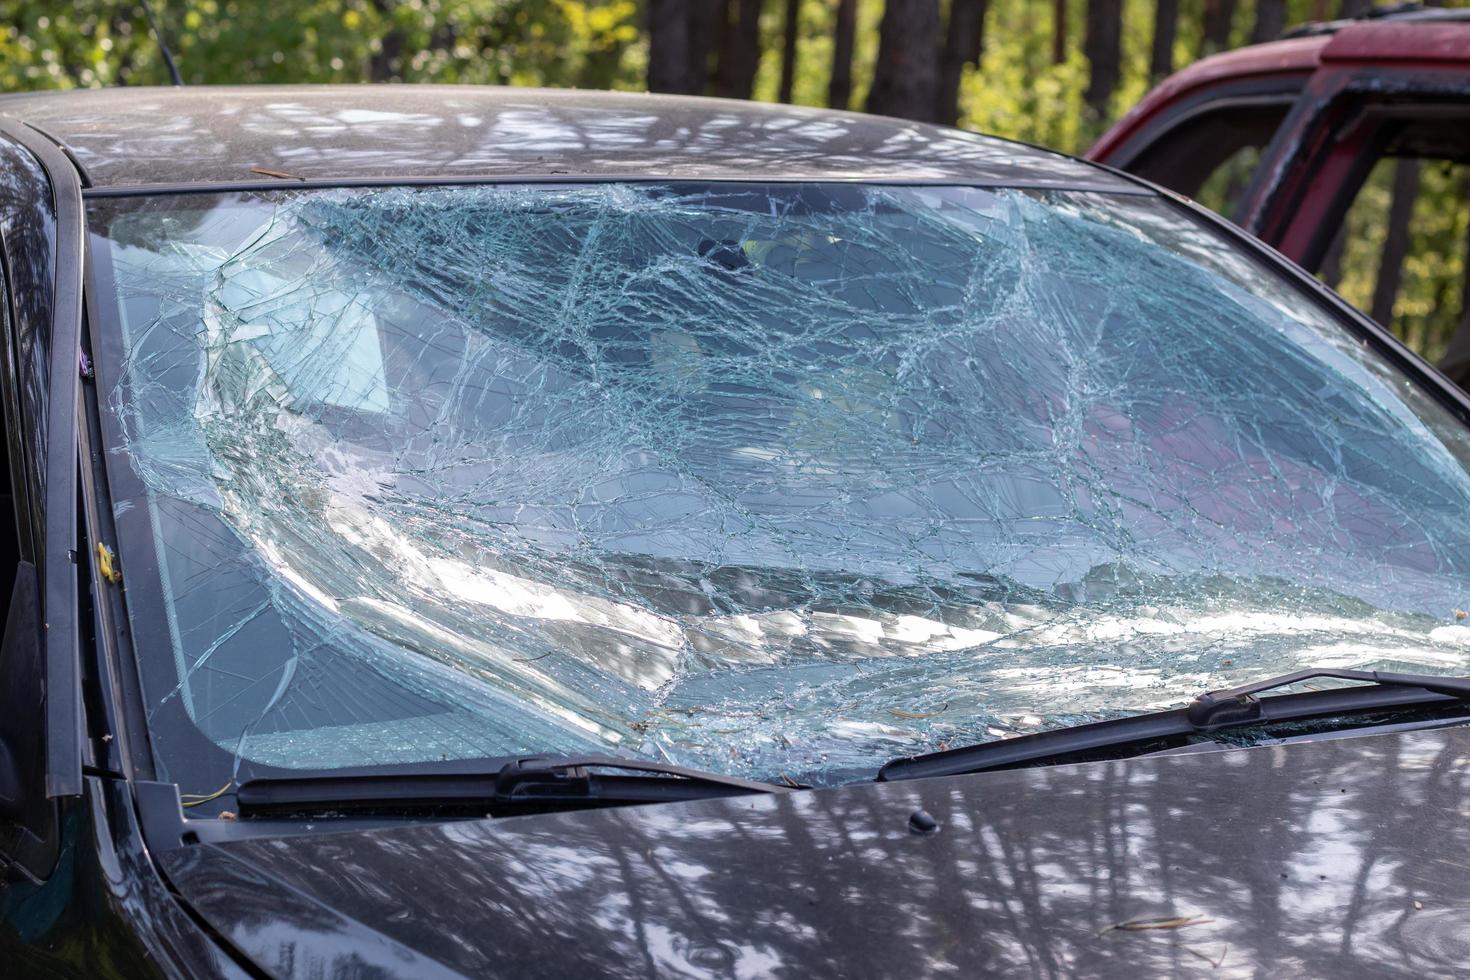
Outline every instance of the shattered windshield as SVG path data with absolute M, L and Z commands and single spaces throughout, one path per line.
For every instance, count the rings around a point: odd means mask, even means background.
M 546 752 L 621 751 L 740 775 L 828 783 L 864 776 L 889 757 L 1175 703 L 1198 691 L 1309 665 L 1467 672 L 1470 541 L 1467 429 L 1269 269 L 1155 197 L 868 185 L 603 183 L 194 194 L 94 201 L 94 254 L 104 295 L 99 381 L 128 609 L 160 775 L 196 792 L 261 767 L 312 769 Z

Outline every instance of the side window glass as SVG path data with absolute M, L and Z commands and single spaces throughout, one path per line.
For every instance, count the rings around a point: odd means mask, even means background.
M 1228 106 L 1205 112 L 1176 126 L 1150 145 L 1127 167 L 1131 172 L 1195 199 L 1219 213 L 1231 215 L 1239 197 L 1245 190 L 1265 148 L 1290 108 L 1289 102 Z

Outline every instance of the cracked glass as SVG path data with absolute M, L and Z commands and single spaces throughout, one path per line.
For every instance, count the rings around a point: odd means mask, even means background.
M 1178 703 L 1195 693 L 1309 665 L 1466 672 L 1470 491 L 1466 427 L 1274 270 L 1167 202 L 1147 196 L 849 184 L 600 183 L 315 190 L 93 201 L 94 256 L 103 293 L 99 385 L 129 618 L 160 776 L 198 792 L 250 773 L 581 751 L 628 753 L 747 776 L 828 784 L 870 775 L 885 758 Z

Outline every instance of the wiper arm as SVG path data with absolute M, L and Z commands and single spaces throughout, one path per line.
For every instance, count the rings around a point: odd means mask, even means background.
M 876 779 L 883 781 L 963 774 L 1052 762 L 1085 753 L 1240 727 L 1470 700 L 1470 678 L 1373 671 L 1310 668 L 1231 689 L 1200 694 L 1186 707 L 1126 717 L 892 760 L 881 768 Z M 1370 686 L 1356 686 L 1259 698 L 1255 695 L 1318 677 L 1368 682 Z
M 652 761 L 597 755 L 516 758 L 506 761 L 495 772 L 470 772 L 415 769 L 325 774 L 320 776 L 256 778 L 242 783 L 235 792 L 240 816 L 295 815 L 310 813 L 416 813 L 441 811 L 487 813 L 497 816 L 556 810 L 644 804 L 781 792 L 796 788 L 749 780 Z M 617 770 L 644 775 L 611 775 L 590 770 Z

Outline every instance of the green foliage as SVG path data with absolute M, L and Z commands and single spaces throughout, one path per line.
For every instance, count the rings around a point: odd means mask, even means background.
M 1460 318 L 1465 272 L 1467 229 L 1470 213 L 1466 206 L 1470 184 L 1470 167 L 1427 164 L 1421 167 L 1421 185 L 1410 224 L 1410 245 L 1394 307 L 1393 328 L 1400 338 L 1432 362 L 1442 356 Z M 1376 165 L 1348 212 L 1339 292 L 1358 308 L 1369 309 L 1377 280 L 1391 197 L 1394 161 L 1385 159 Z
M 262 0 L 153 0 L 156 13 L 186 82 L 195 84 L 359 82 L 382 78 L 457 83 L 639 88 L 642 80 L 642 8 L 638 0 L 297 0 L 291 3 L 267 3 Z M 137 2 L 80 3 L 72 13 L 56 2 L 0 0 L 0 85 L 5 91 L 119 84 L 166 84 L 169 79 Z M 402 55 L 375 71 L 375 64 L 396 50 Z
M 361 82 L 374 80 L 641 89 L 648 55 L 645 0 L 151 0 L 187 83 Z M 961 90 L 962 126 L 1073 152 L 1083 152 L 1110 120 L 1092 118 L 1082 99 L 1090 71 L 1082 47 L 1087 0 L 1067 0 L 1067 56 L 1060 64 L 1052 62 L 1053 4 L 1042 0 L 991 0 L 981 66 L 966 71 Z M 169 79 L 136 0 L 80 0 L 76 3 L 0 0 L 0 91 L 124 84 L 165 84 Z M 1426 168 L 1412 224 L 1413 243 L 1396 306 L 1394 326 L 1411 345 L 1432 358 L 1442 350 L 1461 314 L 1470 187 L 1463 174 Z M 1369 179 L 1349 217 L 1352 244 L 1343 257 L 1340 289 L 1362 306 L 1372 297 L 1389 198 L 1387 167 Z M 836 0 L 802 0 L 793 98 L 798 104 L 824 105 L 830 76 Z M 1124 0 L 1122 74 L 1110 115 L 1115 116 L 1147 92 L 1155 0 Z M 755 98 L 774 101 L 778 92 L 785 0 L 766 0 L 761 21 L 762 52 L 755 84 Z M 864 105 L 876 55 L 883 0 L 859 0 L 852 106 Z M 1176 70 L 1200 55 L 1206 0 L 1181 0 L 1174 58 Z M 1219 206 L 1253 161 L 1242 158 L 1201 192 L 1202 201 Z M 1341 0 L 1289 0 L 1288 24 L 1335 13 Z M 1239 0 L 1231 30 L 1231 46 L 1247 43 L 1256 9 L 1253 0 Z
M 1015 2 L 993 2 L 987 22 L 986 44 L 979 70 L 968 71 L 962 82 L 960 123 L 964 127 L 1073 152 L 1086 148 L 1089 141 L 1084 131 L 1098 128 L 1088 118 L 1082 95 L 1088 80 L 1088 65 L 1080 50 L 1081 5 L 1074 0 L 1068 38 L 1079 42 L 1069 45 L 1069 56 L 1062 64 L 1052 64 L 1052 8 L 1050 4 Z

